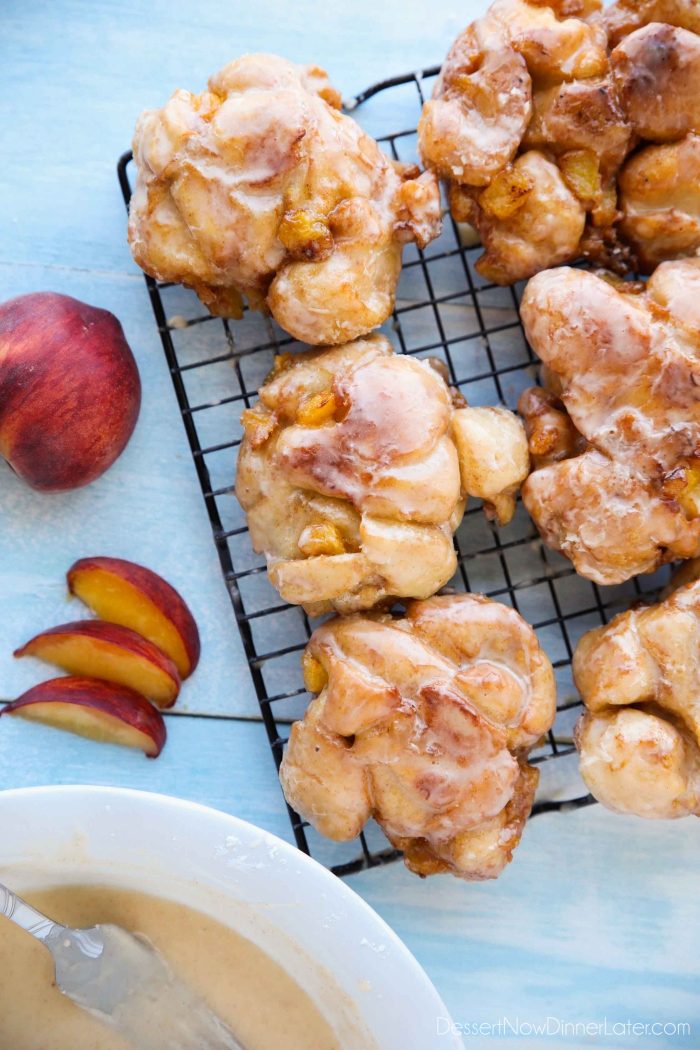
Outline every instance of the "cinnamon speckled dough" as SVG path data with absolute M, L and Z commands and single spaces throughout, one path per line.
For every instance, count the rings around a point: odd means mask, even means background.
M 485 278 L 504 285 L 583 254 L 613 257 L 621 267 L 626 261 L 624 250 L 618 247 L 610 230 L 617 217 L 614 177 L 631 144 L 631 130 L 610 83 L 607 37 L 599 0 L 530 3 L 525 0 L 495 0 L 484 16 L 471 24 L 456 40 L 445 61 L 431 100 L 425 104 L 419 125 L 419 146 L 424 162 L 446 179 L 453 218 L 474 225 L 486 250 L 476 267 Z M 585 237 L 589 225 L 606 231 L 604 236 Z
M 610 809 L 649 818 L 676 818 L 700 813 L 700 681 L 698 665 L 700 646 L 700 583 L 696 579 L 674 591 L 659 604 L 634 608 L 614 618 L 608 625 L 584 634 L 574 655 L 574 677 L 587 709 L 575 729 L 581 773 L 592 794 Z
M 514 157 L 529 122 L 532 110 L 532 85 L 525 61 L 499 33 L 491 45 L 482 20 L 474 23 L 456 40 L 444 63 L 433 99 L 425 104 L 419 126 L 420 147 L 424 158 L 444 177 L 458 183 L 479 186 L 485 185 Z M 464 97 L 468 85 L 468 99 L 474 104 L 465 104 Z
M 138 174 L 130 209 L 129 240 L 135 260 L 152 276 L 192 287 L 213 313 L 238 318 L 245 297 L 253 308 L 268 308 L 280 325 L 297 338 L 311 344 L 339 344 L 371 331 L 386 319 L 393 308 L 404 242 L 413 241 L 424 247 L 441 230 L 439 191 L 434 175 L 391 162 L 353 120 L 339 112 L 341 98 L 318 67 L 298 66 L 274 55 L 247 55 L 225 66 L 199 95 L 178 89 L 162 109 L 144 111 L 137 123 L 133 146 Z
M 700 259 L 665 262 L 643 292 L 627 292 L 590 273 L 568 268 L 542 272 L 528 283 L 521 303 L 522 320 L 531 345 L 546 367 L 547 395 L 529 391 L 520 398 L 535 468 L 523 487 L 523 500 L 546 542 L 570 558 L 579 573 L 601 584 L 615 584 L 676 558 L 688 558 L 700 553 L 700 299 L 690 291 L 700 288 Z
M 700 248 L 698 191 L 700 177 L 694 140 L 700 132 L 700 25 L 696 0 L 621 0 L 604 13 L 599 0 L 497 0 L 457 38 L 446 58 L 431 99 L 425 104 L 419 126 L 419 146 L 424 162 L 446 180 L 453 218 L 472 225 L 486 250 L 475 266 L 486 279 L 502 285 L 531 276 L 539 271 L 582 256 L 621 275 L 637 270 L 650 271 L 658 261 L 694 255 Z
M 424 106 L 418 129 L 420 150 L 425 161 L 441 175 L 459 185 L 484 186 L 514 157 L 528 128 L 532 112 L 533 88 L 589 77 L 606 75 L 608 69 L 607 46 L 598 0 L 567 5 L 578 17 L 567 17 L 552 3 L 533 4 L 522 0 L 495 0 L 484 16 L 470 24 L 455 41 L 446 58 L 431 99 Z
M 678 26 L 700 34 L 700 6 L 696 0 L 617 0 L 605 8 L 604 18 L 611 46 L 615 46 L 626 36 L 634 30 L 650 23 L 666 23 L 673 26 Z
M 566 261 L 576 254 L 584 232 L 586 213 L 582 204 L 566 185 L 556 164 L 539 151 L 531 150 L 518 156 L 511 170 L 526 179 L 530 186 L 524 203 L 511 215 L 501 218 L 494 216 L 487 220 L 475 213 L 473 200 L 464 214 L 452 197 L 453 208 L 458 219 L 477 222 L 484 250 L 478 265 L 480 273 L 488 279 L 500 284 L 525 279 L 541 268 L 544 259 L 549 266 Z
M 646 284 L 647 293 L 655 303 L 667 310 L 675 325 L 686 329 L 690 340 L 700 332 L 700 258 L 690 258 L 672 262 L 666 261 L 657 266 Z
M 636 135 L 643 139 L 658 143 L 676 141 L 700 128 L 700 36 L 685 29 L 657 23 L 652 23 L 633 32 L 614 49 L 611 56 L 613 82 L 620 104 Z
M 505 524 L 513 516 L 516 490 L 529 469 L 527 442 L 521 422 L 505 408 L 468 408 L 431 362 L 395 354 L 385 337 L 375 336 L 339 347 L 282 356 L 260 391 L 260 401 L 243 415 L 244 438 L 239 455 L 236 492 L 247 516 L 253 547 L 266 555 L 270 579 L 285 600 L 302 605 L 311 613 L 358 611 L 395 597 L 429 597 L 447 582 L 457 568 L 452 536 L 461 519 L 467 494 L 483 498 L 490 514 Z
M 405 617 L 362 615 L 333 619 L 314 632 L 303 659 L 308 690 L 317 694 L 303 720 L 294 724 L 279 774 L 288 802 L 325 836 L 342 841 L 355 837 L 371 817 L 378 821 L 392 843 L 404 852 L 405 865 L 420 875 L 448 872 L 466 879 L 494 879 L 511 859 L 532 804 L 539 772 L 526 761 L 529 749 L 551 726 L 556 708 L 553 671 L 532 630 L 514 610 L 481 596 L 462 594 L 409 603 Z
M 649 272 L 663 260 L 695 255 L 700 247 L 700 45 L 700 35 L 686 28 L 651 22 L 635 30 L 620 42 L 611 55 L 614 82 L 620 102 L 642 147 L 632 154 L 621 170 L 619 180 L 620 233 L 633 250 L 639 271 Z
M 620 198 L 623 216 L 620 226 L 627 241 L 634 247 L 641 271 L 650 272 L 662 261 L 673 257 L 696 256 L 700 248 L 700 135 L 690 134 L 678 142 L 646 146 L 630 158 L 620 176 Z
M 618 103 L 616 92 L 609 76 L 599 76 L 581 80 L 567 81 L 540 88 L 534 92 L 532 117 L 523 137 L 522 148 L 544 150 L 558 156 L 577 150 L 587 150 L 595 153 L 599 160 L 601 171 L 605 177 L 613 175 L 623 161 L 629 149 L 631 138 L 630 128 Z

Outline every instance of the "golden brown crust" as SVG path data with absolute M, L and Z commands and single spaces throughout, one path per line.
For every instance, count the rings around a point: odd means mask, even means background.
M 645 293 L 631 294 L 593 274 L 567 268 L 543 272 L 529 282 L 522 299 L 521 314 L 529 342 L 556 381 L 557 395 L 528 391 L 519 406 L 525 416 L 535 468 L 523 487 L 523 500 L 547 543 L 570 557 L 578 572 L 599 583 L 614 584 L 676 558 L 689 558 L 700 552 L 700 392 L 698 381 L 698 350 L 700 346 L 700 308 L 686 289 L 690 281 L 700 286 L 699 261 L 670 261 Z
M 619 103 L 636 135 L 651 142 L 667 142 L 679 140 L 700 127 L 700 37 L 694 33 L 665 24 L 653 23 L 632 32 L 611 53 L 612 79 Z
M 483 21 L 497 23 L 515 51 L 524 57 L 531 77 L 537 85 L 542 85 L 599 76 L 607 71 L 607 37 L 602 20 L 600 2 L 577 5 L 550 3 L 529 3 L 525 0 L 495 0 Z
M 475 267 L 485 278 L 498 284 L 505 284 L 528 277 L 542 268 L 559 264 L 576 255 L 585 227 L 585 207 L 567 186 L 558 167 L 542 153 L 533 150 L 518 156 L 513 168 L 530 179 L 532 188 L 515 212 L 503 219 L 490 215 L 481 206 L 475 211 L 474 222 L 485 250 Z
M 617 0 L 605 9 L 603 15 L 608 32 L 610 45 L 614 47 L 626 36 L 638 28 L 653 22 L 658 23 L 666 23 L 684 28 L 695 33 L 700 33 L 700 7 L 696 0 Z
M 461 594 L 410 603 L 403 619 L 374 614 L 331 620 L 313 633 L 305 658 L 321 668 L 319 695 L 312 701 L 303 720 L 294 724 L 280 773 L 287 800 L 324 835 L 339 840 L 352 839 L 373 816 L 404 855 L 407 866 L 421 876 L 445 871 L 469 879 L 495 878 L 511 858 L 532 804 L 538 774 L 526 761 L 527 752 L 550 727 L 554 718 L 555 690 L 553 671 L 532 630 L 514 610 L 479 596 Z
M 240 317 L 244 297 L 253 308 L 268 308 L 280 325 L 301 340 L 314 344 L 342 343 L 372 330 L 385 320 L 393 306 L 403 243 L 411 240 L 423 246 L 440 232 L 439 190 L 434 175 L 393 165 L 351 118 L 339 112 L 340 97 L 319 68 L 299 66 L 272 55 L 247 55 L 231 63 L 210 79 L 209 90 L 199 95 L 177 90 L 163 109 L 147 111 L 138 118 L 133 147 L 138 174 L 130 209 L 129 240 L 135 260 L 154 277 L 191 286 L 214 314 Z
M 700 642 L 700 584 L 695 580 L 677 589 L 659 604 L 634 608 L 616 617 L 610 624 L 587 633 L 579 643 L 573 660 L 574 677 L 587 709 L 575 730 L 582 776 L 595 797 L 613 810 L 650 818 L 674 818 L 700 813 L 700 713 L 697 653 Z
M 653 267 L 658 261 L 693 255 L 700 247 L 700 173 L 692 141 L 700 131 L 700 25 L 695 0 L 621 0 L 603 16 L 599 3 L 558 3 L 553 0 L 495 0 L 485 15 L 468 26 L 453 46 L 419 124 L 419 147 L 425 163 L 446 179 L 452 218 L 473 226 L 486 250 L 476 266 L 488 280 L 505 285 L 579 256 L 621 275 Z
M 441 372 L 426 361 L 395 354 L 386 338 L 377 336 L 338 347 L 285 356 L 260 390 L 259 404 L 243 413 L 244 438 L 239 455 L 236 492 L 247 515 L 253 547 L 266 554 L 271 581 L 285 599 L 317 614 L 329 611 L 352 612 L 397 597 L 429 597 L 449 580 L 457 565 L 451 536 L 461 520 L 466 495 L 478 496 L 503 524 L 513 516 L 516 490 L 530 469 L 524 428 L 515 415 L 502 408 L 470 408 L 448 386 Z
M 520 759 L 518 778 L 515 783 L 512 796 L 501 812 L 483 828 L 456 835 L 446 858 L 437 854 L 426 838 L 413 838 L 389 837 L 395 847 L 404 853 L 404 861 L 409 870 L 423 877 L 435 874 L 454 874 L 473 881 L 497 878 L 507 864 L 511 862 L 514 850 L 518 846 L 527 820 L 531 812 L 539 779 L 539 770 Z
M 541 387 L 533 387 L 525 390 L 519 399 L 518 410 L 525 422 L 526 431 L 533 468 L 537 470 L 544 466 L 579 455 L 587 446 L 586 440 L 576 429 L 559 396 L 552 391 Z
M 646 146 L 630 158 L 620 174 L 620 207 L 622 212 L 621 231 L 636 253 L 644 272 L 650 272 L 661 262 L 668 259 L 696 255 L 700 247 L 700 135 L 691 134 L 680 141 L 670 144 Z
M 700 519 L 688 521 L 678 504 L 659 495 L 652 486 L 637 479 L 625 467 L 593 449 L 581 455 L 534 471 L 523 486 L 523 501 L 547 545 L 568 557 L 579 574 L 600 584 L 617 584 L 641 573 L 652 573 L 663 563 L 679 558 L 689 558 L 700 551 Z
M 664 262 L 659 265 L 646 283 L 646 290 L 649 297 L 660 306 L 667 309 L 676 327 L 680 326 L 687 329 L 691 339 L 700 331 L 700 258 L 696 257 L 672 262 Z
M 556 155 L 572 150 L 588 149 L 598 156 L 602 172 L 606 175 L 614 174 L 629 150 L 631 139 L 631 129 L 618 102 L 609 77 L 595 77 L 590 79 L 565 82 L 536 91 L 533 97 L 533 115 L 522 141 L 523 148 L 547 150 Z
M 536 3 L 525 0 L 495 0 L 484 17 L 471 24 L 452 46 L 431 101 L 426 103 L 419 126 L 419 145 L 424 162 L 448 180 L 448 193 L 454 219 L 475 225 L 486 251 L 477 265 L 484 277 L 502 285 L 578 256 L 588 213 L 596 226 L 611 226 L 617 216 L 612 180 L 630 145 L 630 129 L 609 86 L 607 41 L 598 3 Z
M 524 59 L 511 46 L 489 47 L 480 36 L 477 24 L 471 26 L 456 40 L 447 56 L 432 100 L 427 102 L 422 113 L 418 130 L 423 157 L 444 177 L 474 186 L 486 185 L 515 155 L 531 116 L 531 81 Z

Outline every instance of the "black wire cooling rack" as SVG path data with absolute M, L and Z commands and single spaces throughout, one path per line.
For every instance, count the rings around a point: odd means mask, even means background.
M 275 354 L 298 345 L 267 317 L 248 311 L 240 322 L 207 316 L 193 292 L 145 278 L 180 409 L 274 760 L 279 767 L 291 720 L 301 715 L 307 701 L 300 669 L 300 655 L 314 626 L 300 608 L 284 605 L 266 578 L 264 560 L 251 551 L 244 518 L 233 493 L 236 451 L 241 441 L 240 412 L 252 404 Z M 480 592 L 513 606 L 532 624 L 556 671 L 559 701 L 555 727 L 529 760 L 542 768 L 540 791 L 533 813 L 577 808 L 592 802 L 578 776 L 571 732 L 581 706 L 571 679 L 571 658 L 579 636 L 602 623 L 642 594 L 658 590 L 659 574 L 603 590 L 577 575 L 568 560 L 545 548 L 521 504 L 508 527 L 496 529 L 476 504 L 468 508 L 456 538 L 460 567 L 451 585 L 454 589 Z M 473 268 L 481 249 L 462 245 L 458 226 L 447 215 L 443 234 L 424 251 L 407 247 L 390 336 L 403 354 L 440 357 L 470 404 L 505 404 L 513 409 L 522 390 L 536 381 L 535 359 L 525 340 L 518 313 L 519 288 L 489 285 Z M 386 126 L 394 111 L 411 115 L 403 131 L 375 135 L 394 159 L 411 162 L 416 159 L 416 123 L 429 83 L 440 70 L 435 67 L 375 84 L 345 105 L 354 112 L 373 99 L 373 122 Z M 370 827 L 352 844 L 327 843 L 290 808 L 289 813 L 297 846 L 342 875 L 397 858 L 377 827 Z M 118 175 L 125 202 L 129 204 L 131 152 L 119 159 Z

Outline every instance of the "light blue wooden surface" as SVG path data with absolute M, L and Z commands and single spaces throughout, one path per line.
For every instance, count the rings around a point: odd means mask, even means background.
M 75 557 L 96 552 L 132 557 L 162 572 L 186 594 L 203 629 L 203 664 L 184 692 L 179 715 L 168 720 L 170 741 L 158 762 L 26 724 L 0 724 L 0 787 L 69 782 L 118 784 L 175 794 L 218 806 L 289 838 L 286 816 L 247 672 L 142 279 L 131 262 L 124 240 L 124 212 L 114 173 L 115 158 L 127 147 L 138 110 L 162 103 L 174 86 L 202 87 L 208 74 L 242 51 L 265 49 L 326 66 L 346 96 L 385 76 L 438 62 L 453 36 L 475 9 L 472 3 L 358 0 L 352 4 L 306 0 L 294 4 L 173 0 L 0 0 L 0 299 L 31 290 L 54 289 L 109 308 L 121 318 L 144 379 L 144 409 L 127 453 L 105 477 L 85 491 L 58 497 L 33 495 L 0 465 L 0 592 L 3 597 L 0 663 L 0 697 L 8 698 L 43 676 L 39 664 L 13 662 L 10 651 L 37 629 L 79 613 L 65 595 L 63 573 Z M 514 863 L 496 885 L 466 885 L 443 877 L 420 882 L 398 865 L 353 876 L 351 883 L 399 932 L 433 978 L 458 1023 L 543 1023 L 547 1017 L 566 1022 L 688 1022 L 694 1034 L 601 1037 L 501 1035 L 465 1037 L 466 1047 L 548 1046 L 675 1047 L 700 1045 L 697 872 L 700 865 L 700 842 L 695 820 L 657 826 L 613 817 L 597 807 L 577 814 L 539 817 L 531 823 Z M 382 132 L 381 114 L 370 106 L 362 116 L 372 131 Z

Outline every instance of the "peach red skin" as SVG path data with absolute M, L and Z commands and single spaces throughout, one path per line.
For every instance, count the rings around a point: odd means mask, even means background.
M 0 305 L 0 452 L 19 476 L 33 488 L 44 491 L 62 491 L 84 486 L 103 474 L 123 451 L 136 425 L 141 401 L 141 386 L 137 365 L 116 316 L 62 294 L 42 292 L 19 296 Z
M 155 758 L 159 755 L 166 741 L 166 727 L 162 716 L 150 702 L 131 689 L 98 679 L 66 676 L 44 682 L 28 690 L 16 700 L 5 705 L 0 712 L 0 716 L 10 714 L 30 705 L 52 703 L 71 704 L 99 711 L 132 727 L 152 740 L 155 748 L 154 753 L 146 756 Z
M 81 636 L 95 639 L 99 643 L 123 650 L 127 653 L 146 660 L 172 679 L 176 692 L 179 688 L 180 678 L 175 664 L 160 648 L 131 629 L 99 620 L 82 620 L 64 624 L 51 628 L 36 635 L 12 654 L 16 657 L 33 656 L 43 660 L 41 642 L 50 637 L 62 636 L 68 639 L 72 637 Z M 169 707 L 175 703 L 175 695 Z
M 80 573 L 94 568 L 113 574 L 128 583 L 150 600 L 173 624 L 180 635 L 190 661 L 190 667 L 186 678 L 194 671 L 199 661 L 201 649 L 199 633 L 196 623 L 185 601 L 176 589 L 153 571 L 128 560 L 103 556 L 94 556 L 78 560 L 68 571 L 67 579 L 70 592 L 74 593 L 74 579 Z

